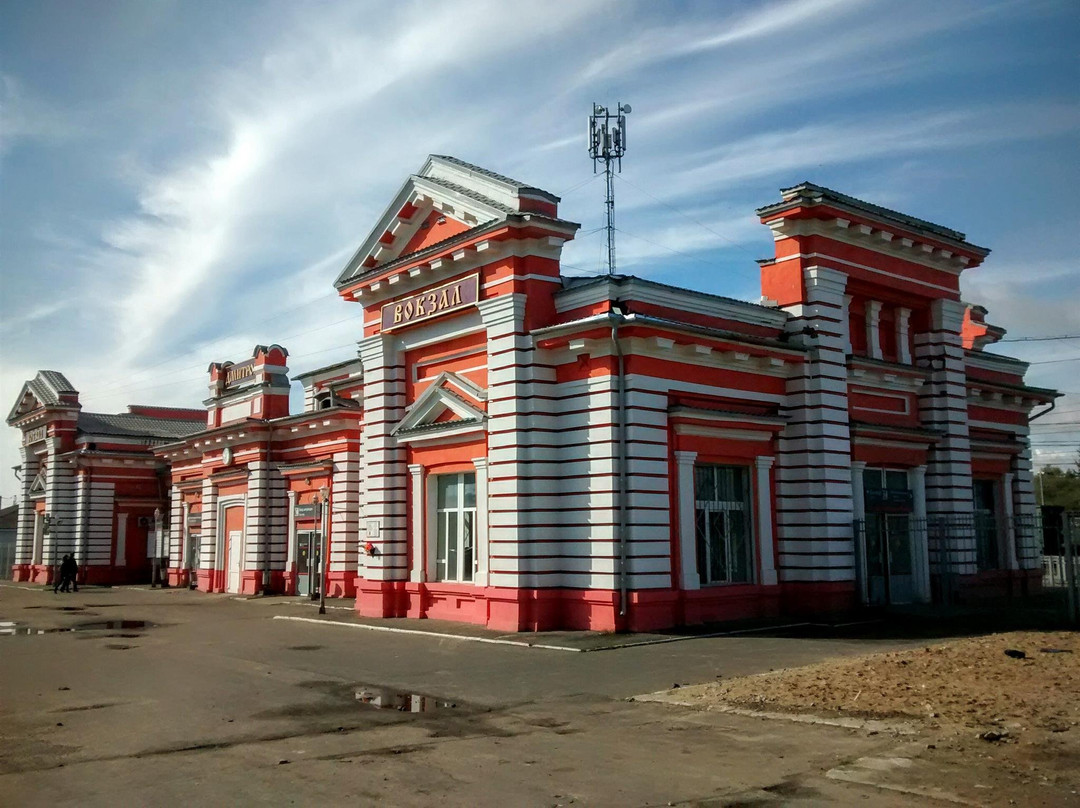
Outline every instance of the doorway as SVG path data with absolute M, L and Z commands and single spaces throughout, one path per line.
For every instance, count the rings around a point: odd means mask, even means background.
M 900 469 L 868 468 L 864 474 L 864 487 L 865 517 L 862 523 L 862 545 L 865 561 L 867 602 L 872 605 L 886 605 L 911 603 L 918 599 L 915 571 L 916 552 L 914 534 L 913 499 L 908 472 Z
M 321 541 L 320 534 L 316 531 L 297 531 L 297 594 L 301 596 L 314 597 L 319 594 L 319 578 L 321 554 Z
M 244 525 L 245 509 L 243 505 L 224 506 L 223 512 L 222 529 L 224 537 L 224 551 L 226 578 L 225 586 L 226 592 L 237 593 L 241 592 L 243 566 L 244 538 Z

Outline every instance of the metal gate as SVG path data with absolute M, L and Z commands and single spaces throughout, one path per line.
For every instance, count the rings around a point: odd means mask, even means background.
M 1080 625 L 1080 513 L 1048 512 L 1042 522 L 1042 585 L 1045 590 L 1064 590 L 1067 613 L 1070 621 Z

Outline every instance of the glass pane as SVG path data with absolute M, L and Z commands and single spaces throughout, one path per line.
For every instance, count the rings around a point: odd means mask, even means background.
M 728 511 L 728 543 L 730 550 L 730 580 L 734 582 L 750 582 L 751 576 L 750 532 L 748 528 L 748 514 L 743 511 Z
M 910 526 L 910 519 L 905 515 L 891 514 L 886 517 L 889 529 L 889 553 L 890 575 L 910 575 L 912 571 Z
M 880 514 L 868 513 L 865 520 L 867 565 L 868 574 L 874 576 L 881 576 L 884 572 L 884 545 L 882 541 L 883 521 Z
M 904 491 L 908 490 L 908 475 L 906 471 L 900 470 L 888 470 L 885 472 L 886 482 L 886 488 L 889 490 L 895 490 Z
M 728 579 L 728 562 L 725 545 L 724 512 L 720 510 L 709 512 L 709 527 L 710 531 L 709 544 L 710 560 L 709 581 L 714 582 L 722 582 Z
M 458 528 L 458 514 L 455 510 L 446 513 L 447 524 L 446 561 L 447 575 L 446 580 L 458 580 L 459 537 Z
M 700 584 L 709 583 L 708 574 L 708 552 L 707 548 L 708 536 L 706 516 L 708 511 L 698 508 L 695 514 L 695 524 L 697 559 L 697 567 Z
M 463 513 L 463 524 L 462 581 L 473 581 L 474 553 L 473 528 L 475 512 L 470 510 Z
M 448 533 L 447 530 L 447 518 L 448 514 L 440 513 L 437 520 L 436 576 L 436 580 L 443 581 L 448 579 L 447 558 Z
M 451 508 L 456 508 L 458 504 L 459 475 L 440 475 L 438 478 L 438 503 L 437 507 L 440 509 Z
M 695 467 L 695 499 L 698 501 L 715 501 L 716 499 L 714 470 L 712 466 L 699 465 Z
M 464 482 L 464 499 L 463 506 L 466 508 L 476 508 L 476 482 L 474 473 L 467 473 L 462 475 Z

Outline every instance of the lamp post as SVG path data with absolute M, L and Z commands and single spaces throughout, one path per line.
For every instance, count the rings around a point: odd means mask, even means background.
M 326 594 L 329 547 L 328 535 L 329 521 L 329 488 L 324 486 L 319 489 L 319 494 L 321 502 L 320 519 L 321 534 L 320 539 L 320 581 L 319 585 L 320 597 L 319 614 L 326 614 L 325 598 Z

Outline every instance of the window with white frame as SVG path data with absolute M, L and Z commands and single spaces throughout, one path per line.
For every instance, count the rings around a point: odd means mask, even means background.
M 748 467 L 704 464 L 696 464 L 695 469 L 695 521 L 698 570 L 701 584 L 750 583 L 753 579 L 753 548 L 750 476 Z
M 474 572 L 476 517 L 476 481 L 475 472 L 439 475 L 435 477 L 436 493 L 436 581 L 473 582 Z

